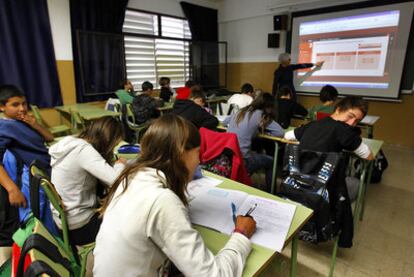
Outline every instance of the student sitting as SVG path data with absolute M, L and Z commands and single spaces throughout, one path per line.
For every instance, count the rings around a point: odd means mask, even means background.
M 252 140 L 255 138 L 258 133 L 266 133 L 272 136 L 281 137 L 285 134 L 282 128 L 278 123 L 274 121 L 275 115 L 275 99 L 270 93 L 262 93 L 248 106 L 242 109 L 237 113 L 229 117 L 224 121 L 224 125 L 228 125 L 227 132 L 235 133 L 238 137 L 240 148 L 244 158 L 246 167 L 250 175 L 261 169 L 266 169 L 266 179 L 267 189 L 269 189 L 271 184 L 273 159 L 272 157 L 266 155 L 251 151 Z
M 359 97 L 349 96 L 342 99 L 336 106 L 335 111 L 331 116 L 318 121 L 313 121 L 303 126 L 290 131 L 285 134 L 285 138 L 291 140 L 299 140 L 301 148 L 312 151 L 327 152 L 340 152 L 344 150 L 351 151 L 362 158 L 370 160 L 374 158 L 368 146 L 362 140 L 359 129 L 355 127 L 362 118 L 366 115 L 368 108 L 368 103 Z M 355 198 L 357 192 L 354 188 L 348 187 L 351 200 Z
M 326 85 L 321 89 L 319 98 L 322 103 L 322 104 L 314 106 L 310 109 L 309 110 L 309 116 L 311 120 L 316 120 L 316 116 L 317 112 L 321 112 L 329 114 L 331 114 L 335 111 L 335 107 L 334 105 L 338 95 L 338 92 L 335 87 L 334 87 L 330 85 Z
M 199 163 L 200 136 L 194 125 L 178 116 L 171 114 L 166 114 L 152 123 L 142 140 L 142 152 L 137 161 L 128 167 L 116 181 L 102 207 L 103 221 L 97 237 L 94 253 L 94 276 L 168 276 L 169 260 L 186 276 L 241 276 L 246 259 L 251 250 L 250 238 L 255 231 L 255 221 L 250 217 L 237 216 L 235 230 L 227 243 L 216 256 L 207 248 L 200 235 L 192 226 L 187 209 L 186 186 L 192 178 Z
M 290 88 L 288 87 L 282 87 L 278 94 L 278 123 L 285 129 L 289 127 L 291 122 L 291 119 L 294 115 L 305 116 L 308 114 L 308 111 L 301 105 L 291 99 L 291 95 L 292 93 Z
M 136 124 L 142 124 L 152 119 L 160 117 L 160 113 L 158 108 L 164 105 L 163 99 L 156 100 L 151 96 L 153 89 L 153 85 L 149 81 L 145 81 L 142 85 L 142 92 L 140 95 L 136 96 L 132 103 L 132 110 L 134 114 Z
M 96 212 L 99 205 L 97 195 L 97 189 L 98 181 L 109 187 L 115 180 L 124 168 L 125 160 L 121 159 L 117 161 L 113 165 L 114 152 L 114 148 L 122 139 L 122 129 L 120 123 L 115 119 L 111 117 L 103 117 L 91 123 L 78 137 L 70 136 L 64 138 L 50 148 L 51 162 L 52 169 L 51 180 L 62 200 L 64 205 L 70 231 L 69 232 L 71 243 L 75 245 L 82 245 L 94 242 L 101 223 L 101 220 Z M 54 219 L 57 225 L 61 228 L 61 222 L 56 210 L 53 210 L 54 215 Z
M 170 78 L 166 77 L 161 77 L 159 80 L 159 84 L 161 87 L 159 97 L 166 102 L 170 102 L 171 96 L 173 96 L 174 93 L 171 87 L 170 86 Z
M 185 100 L 189 98 L 191 94 L 191 89 L 195 86 L 197 86 L 197 84 L 196 82 L 192 80 L 188 80 L 185 84 L 185 86 L 183 87 L 181 87 L 176 90 L 177 93 L 176 100 Z
M 134 92 L 134 88 L 130 80 L 124 80 L 121 84 L 121 88 L 115 92 L 115 93 L 119 99 L 121 104 L 131 104 L 133 101 L 135 95 Z
M 229 105 L 233 104 L 237 105 L 238 108 L 241 109 L 251 104 L 253 100 L 254 93 L 254 89 L 252 85 L 248 83 L 246 83 L 242 85 L 240 94 L 235 94 L 230 97 L 227 102 Z
M 200 90 L 194 90 L 191 95 L 189 100 L 176 100 L 173 107 L 173 113 L 181 116 L 185 118 L 190 121 L 198 128 L 204 127 L 210 129 L 215 129 L 218 124 L 218 119 L 205 110 L 204 106 L 206 102 L 206 97 L 204 92 Z
M 13 243 L 12 236 L 19 226 L 20 222 L 18 208 L 27 206 L 25 195 L 22 192 L 23 187 L 20 186 L 28 187 L 29 173 L 28 168 L 33 161 L 37 160 L 45 169 L 49 169 L 50 158 L 44 143 L 53 140 L 53 136 L 48 129 L 39 124 L 33 116 L 29 114 L 26 99 L 24 93 L 14 85 L 2 85 L 0 88 L 0 111 L 4 113 L 4 118 L 0 119 L 0 216 L 0 244 L 0 248 L 7 247 L 1 250 L 4 255 L 0 255 L 0 265 L 9 258 L 12 244 Z M 22 161 L 24 166 L 21 178 L 21 184 L 17 184 L 18 176 L 11 176 L 12 172 L 17 169 L 7 169 L 6 158 L 7 155 L 13 155 L 15 159 Z

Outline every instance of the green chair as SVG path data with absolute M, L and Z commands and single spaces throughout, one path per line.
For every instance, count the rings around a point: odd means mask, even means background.
M 69 253 L 73 252 L 70 242 L 69 237 L 69 229 L 65 211 L 64 205 L 61 198 L 56 190 L 54 186 L 49 180 L 49 176 L 41 169 L 34 164 L 30 165 L 30 172 L 33 176 L 37 175 L 42 177 L 40 184 L 52 206 L 58 211 L 59 216 L 61 220 L 61 227 L 63 238 L 63 246 L 65 250 Z M 82 248 L 76 253 L 80 258 L 81 272 L 80 276 L 82 277 L 85 276 L 86 270 L 87 257 L 90 252 L 94 250 L 95 243 L 84 245 L 79 247 Z
M 76 134 L 80 132 L 85 130 L 86 126 L 86 124 L 84 120 L 80 115 L 79 112 L 71 109 L 69 110 L 71 118 L 71 123 L 72 133 Z
M 134 114 L 132 110 L 131 104 L 126 104 L 124 109 L 122 111 L 127 113 L 124 115 L 128 128 L 132 130 L 135 134 L 136 140 L 135 142 L 138 143 L 142 137 L 147 128 L 148 128 L 149 124 L 146 122 L 142 124 L 138 124 L 136 123 Z
M 69 135 L 71 130 L 70 126 L 64 125 L 65 124 L 49 127 L 42 118 L 40 112 L 39 108 L 35 105 L 30 105 L 32 113 L 38 122 L 40 124 L 43 126 L 48 128 L 50 132 L 54 135 L 59 134 Z

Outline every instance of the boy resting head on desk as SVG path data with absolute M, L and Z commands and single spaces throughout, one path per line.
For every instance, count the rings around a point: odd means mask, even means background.
M 284 137 L 289 140 L 298 140 L 302 148 L 307 150 L 323 152 L 340 152 L 344 150 L 353 152 L 360 157 L 364 159 L 370 160 L 374 159 L 373 155 L 367 145 L 361 140 L 360 131 L 356 126 L 364 117 L 367 113 L 368 109 L 368 103 L 360 97 L 353 96 L 349 96 L 342 99 L 335 107 L 335 111 L 331 116 L 318 121 L 314 121 L 286 133 Z

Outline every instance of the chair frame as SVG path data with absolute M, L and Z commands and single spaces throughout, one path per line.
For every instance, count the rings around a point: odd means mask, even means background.
M 69 230 L 68 223 L 65 212 L 65 208 L 62 200 L 54 186 L 49 179 L 49 177 L 43 170 L 36 166 L 33 163 L 30 167 L 30 172 L 33 176 L 36 175 L 43 177 L 41 179 L 40 185 L 43 189 L 46 195 L 50 202 L 53 206 L 58 212 L 61 220 L 61 228 L 63 236 L 63 247 L 67 253 L 73 253 L 69 238 Z M 93 243 L 82 246 L 81 250 L 76 253 L 81 259 L 80 265 L 81 269 L 80 277 L 84 277 L 86 273 L 86 269 L 87 257 L 90 252 L 94 249 L 96 243 Z

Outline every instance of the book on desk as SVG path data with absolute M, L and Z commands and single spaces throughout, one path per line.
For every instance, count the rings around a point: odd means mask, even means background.
M 249 209 L 254 208 L 250 215 L 255 219 L 257 230 L 250 240 L 254 243 L 273 250 L 280 252 L 282 251 L 296 208 L 294 204 L 285 203 L 269 199 L 248 194 L 244 192 L 235 190 L 217 188 L 210 183 L 204 186 L 200 186 L 201 179 L 196 182 L 197 189 L 192 188 L 193 184 L 189 183 L 190 198 L 189 209 L 191 222 L 226 234 L 231 235 L 235 227 L 233 220 L 233 212 L 237 215 L 245 215 Z

